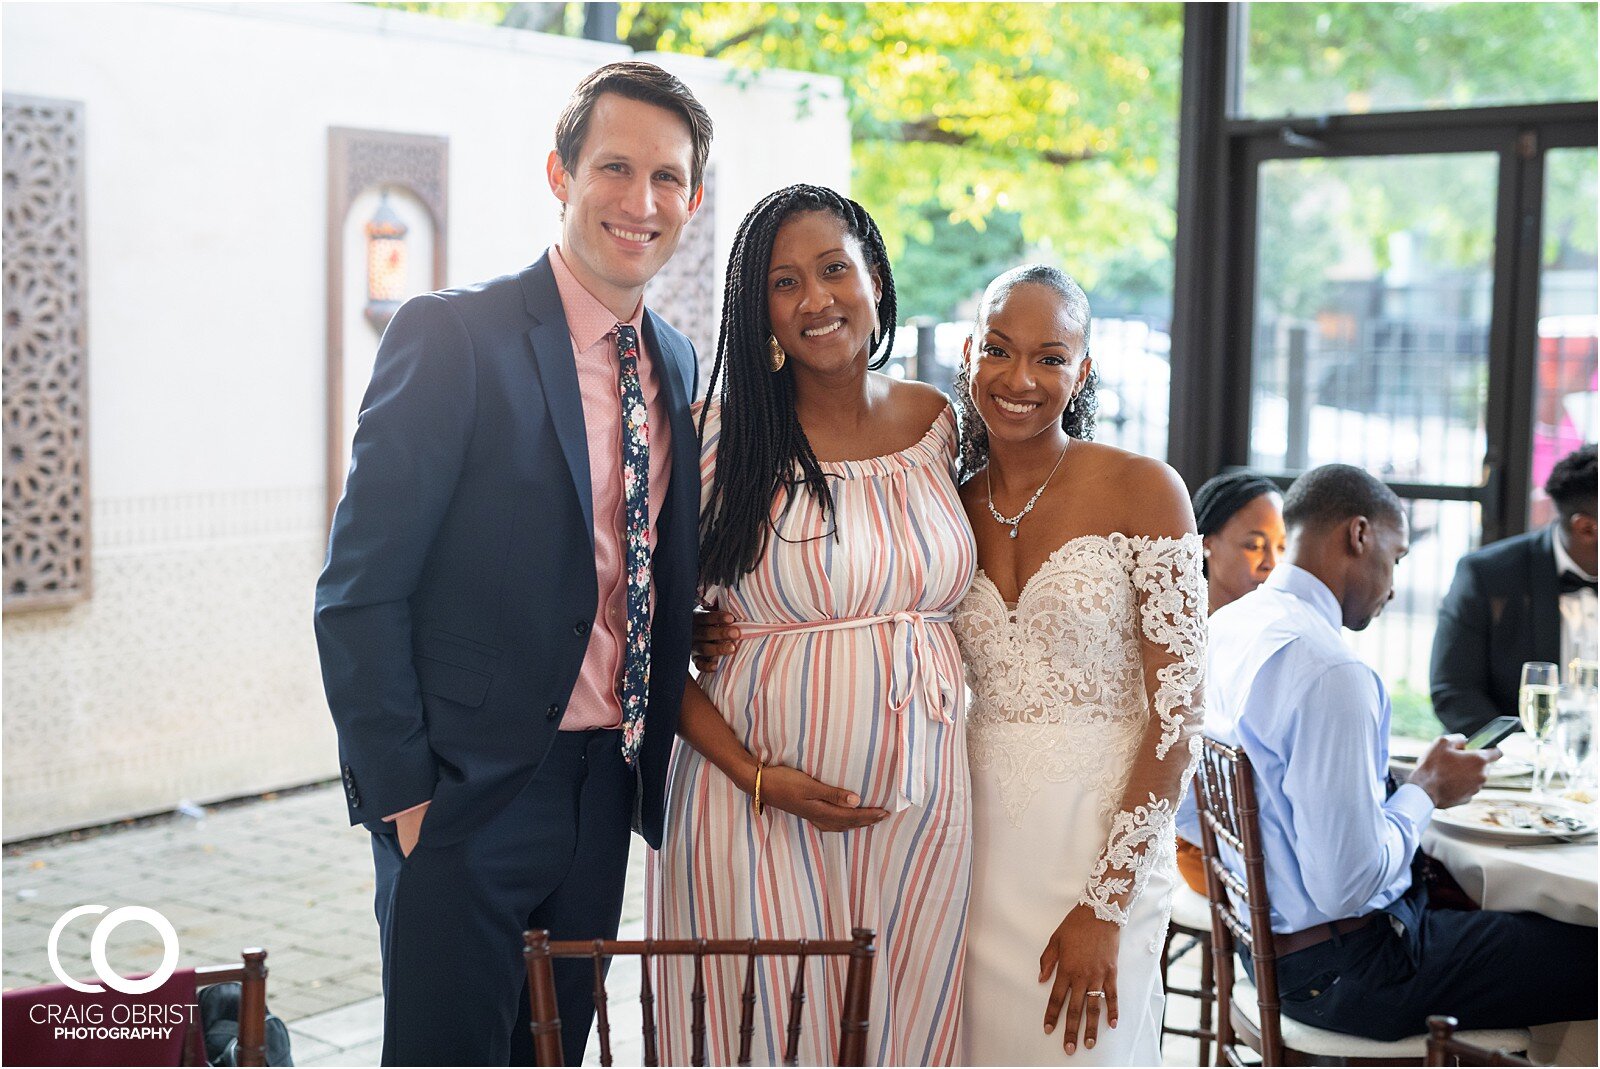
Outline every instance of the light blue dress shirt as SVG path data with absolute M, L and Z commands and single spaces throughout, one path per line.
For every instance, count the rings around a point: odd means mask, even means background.
M 1273 930 L 1282 934 L 1382 909 L 1398 899 L 1411 885 L 1410 862 L 1435 807 L 1424 790 L 1408 783 L 1385 799 L 1391 705 L 1383 680 L 1342 641 L 1340 606 L 1329 588 L 1310 572 L 1280 562 L 1263 585 L 1211 616 L 1205 734 L 1244 749 L 1254 768 Z M 1191 796 L 1180 815 L 1180 834 L 1199 843 L 1199 828 Z M 1244 878 L 1237 857 L 1227 856 L 1231 868 Z

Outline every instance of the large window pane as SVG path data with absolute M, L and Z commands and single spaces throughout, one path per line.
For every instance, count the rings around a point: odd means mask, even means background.
M 1583 3 L 1253 3 L 1243 6 L 1246 22 L 1241 114 L 1251 117 L 1346 114 L 1595 99 L 1597 81 L 1595 4 Z
M 1596 149 L 1590 147 L 1552 150 L 1546 155 L 1546 191 L 1535 385 L 1531 482 L 1530 526 L 1541 525 L 1553 517 L 1553 508 L 1541 489 L 1554 463 L 1581 444 L 1595 441 L 1600 430 L 1600 397 L 1597 393 L 1597 318 L 1596 221 Z
M 1481 525 L 1480 506 L 1474 502 L 1420 500 L 1405 502 L 1411 525 L 1411 551 L 1395 570 L 1395 597 L 1365 631 L 1344 633 L 1363 659 L 1380 673 L 1390 689 L 1394 710 L 1394 732 L 1408 737 L 1432 738 L 1444 730 L 1434 716 L 1429 695 L 1429 662 L 1439 606 L 1451 582 L 1459 557 L 1477 547 Z
M 1268 161 L 1261 168 L 1252 400 L 1251 465 L 1286 473 L 1336 461 L 1357 464 L 1391 481 L 1480 486 L 1486 441 L 1487 338 L 1490 310 L 1496 159 L 1490 152 L 1450 155 Z

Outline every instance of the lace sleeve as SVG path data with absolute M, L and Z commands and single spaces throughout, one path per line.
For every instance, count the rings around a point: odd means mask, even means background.
M 1164 853 L 1170 849 L 1177 807 L 1187 789 L 1199 752 L 1206 637 L 1205 609 L 1206 599 L 1199 537 L 1190 533 L 1180 538 L 1129 538 L 1126 544 L 1126 562 L 1138 605 L 1141 653 L 1149 714 L 1107 842 L 1094 865 L 1080 903 L 1092 909 L 1098 918 L 1123 926 L 1129 910 Z

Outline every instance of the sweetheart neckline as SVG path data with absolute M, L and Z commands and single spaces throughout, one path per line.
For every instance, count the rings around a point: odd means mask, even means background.
M 1009 618 L 1014 619 L 1034 582 L 1054 563 L 1057 556 L 1070 547 L 1079 542 L 1098 540 L 1109 543 L 1118 538 L 1128 541 L 1140 539 L 1150 542 L 1170 541 L 1180 543 L 1188 539 L 1199 539 L 1198 535 L 1191 532 L 1176 537 L 1168 536 L 1128 535 L 1122 532 L 1112 532 L 1108 534 L 1084 534 L 1068 539 L 1050 553 L 1035 571 L 1022 585 L 1015 603 L 1016 609 L 1010 608 L 996 584 L 980 566 L 974 573 L 973 587 L 981 579 L 987 584 L 995 599 L 1007 613 Z

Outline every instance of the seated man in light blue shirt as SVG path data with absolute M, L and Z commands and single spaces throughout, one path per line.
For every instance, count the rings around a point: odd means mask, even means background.
M 1481 787 L 1496 750 L 1465 751 L 1460 735 L 1441 738 L 1426 753 L 1408 782 L 1391 793 L 1385 790 L 1391 706 L 1383 680 L 1344 644 L 1339 627 L 1363 630 L 1393 596 L 1393 569 L 1408 550 L 1408 525 L 1400 501 L 1384 484 L 1359 468 L 1331 464 L 1303 474 L 1285 495 L 1288 553 L 1264 584 L 1211 617 L 1206 734 L 1243 748 L 1254 768 L 1283 1014 L 1312 1025 L 1386 1040 L 1422 1033 L 1429 1013 L 1454 1014 L 1465 1028 L 1509 1027 L 1595 1017 L 1596 932 L 1531 914 L 1429 910 L 1424 883 L 1412 877 L 1419 839 L 1435 808 L 1463 804 Z M 1191 805 L 1181 833 L 1199 835 Z

